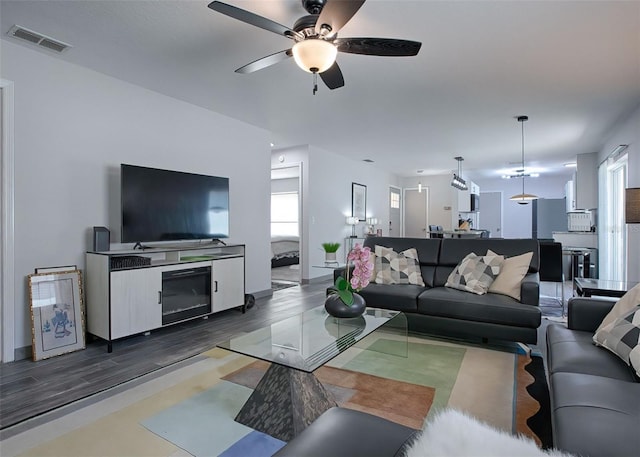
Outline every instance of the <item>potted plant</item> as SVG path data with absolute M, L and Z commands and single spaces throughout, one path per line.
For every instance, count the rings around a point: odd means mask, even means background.
M 325 263 L 337 263 L 336 253 L 340 247 L 340 243 L 326 242 L 328 243 L 322 243 L 322 246 L 325 252 Z
M 325 308 L 329 314 L 335 317 L 346 318 L 351 318 L 360 316 L 366 308 L 366 304 L 362 296 L 356 293 L 368 285 L 373 274 L 373 258 L 369 247 L 363 247 L 357 243 L 354 248 L 348 254 L 345 272 L 346 277 L 339 276 L 335 282 L 335 288 L 326 299 L 325 304 Z M 350 265 L 354 266 L 350 278 Z

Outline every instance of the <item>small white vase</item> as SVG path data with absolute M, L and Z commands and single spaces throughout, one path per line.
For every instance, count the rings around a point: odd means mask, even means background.
M 337 262 L 336 258 L 337 258 L 335 252 L 325 252 L 325 262 L 328 263 L 335 263 Z

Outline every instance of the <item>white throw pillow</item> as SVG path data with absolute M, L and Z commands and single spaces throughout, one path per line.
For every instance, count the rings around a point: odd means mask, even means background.
M 556 450 L 542 451 L 533 440 L 523 436 L 519 436 L 498 430 L 466 414 L 452 409 L 448 409 L 440 412 L 425 424 L 423 430 L 408 447 L 404 452 L 404 457 L 462 457 L 466 456 L 483 457 L 570 457 L 570 455 Z
M 509 296 L 519 301 L 521 300 L 521 284 L 529 269 L 530 263 L 533 256 L 533 252 L 528 252 L 521 255 L 505 258 L 500 270 L 500 273 L 490 285 L 488 292 L 501 294 Z M 489 249 L 486 255 L 497 255 Z

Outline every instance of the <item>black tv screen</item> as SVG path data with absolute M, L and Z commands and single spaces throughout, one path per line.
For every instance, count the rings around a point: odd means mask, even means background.
M 122 243 L 131 243 L 194 239 L 223 238 L 229 237 L 229 178 L 219 177 L 121 164 Z

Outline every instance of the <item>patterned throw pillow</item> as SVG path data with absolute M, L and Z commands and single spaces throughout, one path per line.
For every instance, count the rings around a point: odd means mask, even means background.
M 501 265 L 504 259 L 503 256 L 496 255 L 478 256 L 474 253 L 470 253 L 462 260 L 449 276 L 445 285 L 447 287 L 475 293 L 479 295 L 487 293 L 489 287 L 500 272 Z
M 375 256 L 374 268 L 375 274 L 375 283 L 380 284 L 411 284 L 423 286 L 425 285 L 422 277 L 416 248 L 408 249 L 399 253 L 394 251 L 392 248 L 376 245 L 374 250 Z
M 640 377 L 640 305 L 637 306 L 619 317 L 595 333 L 593 338 L 595 343 L 609 350 L 615 354 L 626 363 L 632 366 Z
M 638 284 L 623 295 L 615 304 L 603 320 L 596 330 L 596 334 L 601 331 L 605 327 L 610 325 L 618 318 L 640 305 L 640 284 Z M 597 342 L 594 337 L 594 341 Z

